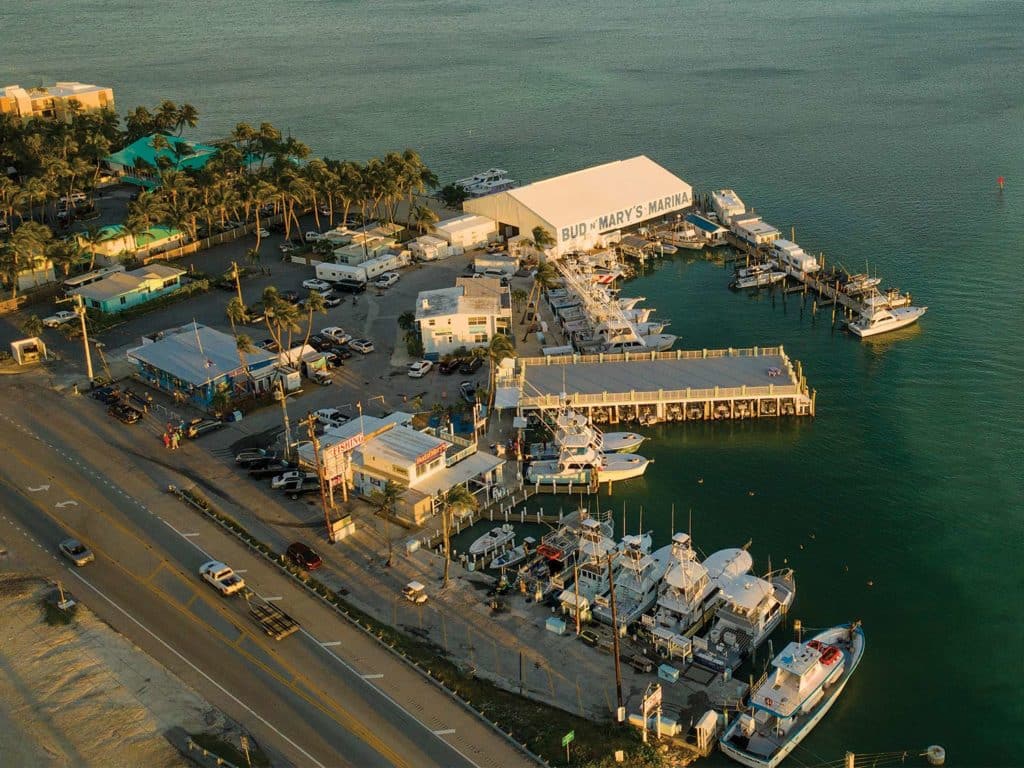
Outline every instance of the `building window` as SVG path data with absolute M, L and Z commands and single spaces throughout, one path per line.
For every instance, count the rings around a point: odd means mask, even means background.
M 473 337 L 473 343 L 488 343 L 488 335 L 485 333 L 476 333 Z
M 469 326 L 487 325 L 487 317 L 470 317 L 467 322 Z
M 127 302 L 126 296 L 121 296 L 120 299 L 120 304 L 125 305 Z
M 434 319 L 429 319 L 428 322 L 428 326 L 432 327 L 435 326 L 436 322 L 436 320 Z
M 168 288 L 174 286 L 178 284 L 178 278 L 174 277 L 166 280 L 163 283 L 163 288 Z

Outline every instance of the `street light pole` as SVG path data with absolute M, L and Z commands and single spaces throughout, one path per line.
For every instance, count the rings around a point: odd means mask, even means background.
M 308 429 L 308 433 L 313 445 L 314 459 L 318 480 L 320 487 L 320 493 L 325 520 L 328 540 L 332 543 L 335 541 L 329 509 L 325 484 L 324 469 L 323 465 L 320 460 L 320 446 L 315 429 L 315 417 L 311 412 L 305 421 L 305 423 Z
M 286 396 L 282 379 L 279 377 L 276 382 L 280 396 L 285 437 L 285 444 L 284 455 L 286 460 L 290 459 L 291 451 L 291 435 L 289 418 L 287 413 Z
M 84 303 L 81 295 L 75 293 L 75 311 L 80 320 L 83 339 L 84 352 L 88 378 L 91 386 L 94 376 L 90 349 L 89 347 L 86 322 L 86 313 Z
M 617 716 L 623 705 L 622 680 L 620 662 L 619 629 L 617 622 L 617 616 L 613 567 L 613 554 L 608 552 L 607 562 L 610 591 L 610 604 L 613 634 L 613 651 L 614 655 L 617 701 Z

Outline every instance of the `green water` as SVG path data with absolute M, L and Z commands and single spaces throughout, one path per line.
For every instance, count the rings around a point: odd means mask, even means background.
M 931 308 L 918 329 L 860 343 L 831 330 L 828 315 L 800 311 L 800 302 L 730 294 L 722 268 L 681 258 L 667 261 L 626 288 L 649 298 L 687 348 L 784 344 L 818 392 L 817 420 L 660 427 L 643 450 L 657 461 L 646 477 L 616 492 L 666 542 L 674 503 L 679 528 L 692 508 L 695 541 L 705 551 L 752 541 L 759 567 L 787 561 L 797 569 L 800 589 L 792 615 L 815 627 L 860 617 L 869 637 L 866 659 L 834 710 L 790 760 L 794 765 L 838 758 L 846 748 L 862 753 L 945 744 L 955 765 L 1020 765 L 1024 726 L 1021 602 L 1024 505 L 1020 279 L 1024 237 L 1024 4 L 1017 2 L 667 2 L 381 2 L 129 3 L 122 0 L 28 0 L 0 5 L 0 80 L 27 85 L 67 78 L 112 85 L 121 111 L 165 98 L 194 103 L 203 115 L 201 136 L 222 136 L 237 120 L 270 120 L 330 156 L 362 158 L 411 144 L 447 179 L 498 165 L 522 181 L 644 152 L 702 190 L 728 185 L 806 248 L 857 271 L 869 266 Z M 994 186 L 999 174 L 1009 182 L 1002 194 Z

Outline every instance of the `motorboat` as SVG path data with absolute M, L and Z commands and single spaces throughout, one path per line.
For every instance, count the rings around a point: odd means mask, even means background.
M 659 241 L 657 245 L 657 251 L 664 255 L 673 255 L 678 253 L 678 249 L 674 244 Z
M 524 561 L 536 551 L 536 540 L 532 537 L 525 537 L 519 545 L 507 550 L 493 559 L 488 567 L 494 570 L 499 570 L 508 567 L 516 566 Z
M 764 262 L 753 264 L 749 266 L 737 268 L 735 272 L 736 277 L 747 277 L 778 270 L 778 263 L 772 259 Z
M 705 246 L 707 242 L 706 238 L 695 230 L 694 226 L 686 225 L 674 229 L 663 235 L 663 239 L 675 247 L 690 250 L 702 250 Z
M 602 449 L 605 454 L 612 453 L 621 453 L 632 452 L 638 448 L 647 439 L 642 435 L 630 432 L 605 432 L 601 434 L 601 443 Z
M 633 338 L 617 338 L 609 340 L 605 346 L 605 353 L 615 354 L 643 352 L 663 352 L 668 350 L 678 341 L 678 336 L 671 334 L 656 334 L 644 336 L 633 336 Z
M 486 171 L 455 181 L 455 185 L 461 187 L 472 197 L 477 197 L 513 188 L 516 182 L 508 178 L 508 172 L 502 169 L 492 168 Z
M 848 329 L 857 336 L 863 338 L 897 330 L 913 324 L 926 313 L 928 307 L 917 307 L 911 306 L 895 308 L 882 305 L 871 307 L 870 305 L 858 318 L 847 325 Z
M 867 293 L 881 284 L 881 277 L 871 277 L 866 274 L 857 274 L 855 275 L 850 275 L 842 285 L 842 290 L 850 295 L 854 295 Z
M 610 554 L 614 564 L 625 549 L 626 540 L 617 544 L 609 537 L 605 535 L 603 529 L 599 532 L 592 529 L 588 531 L 584 529 L 581 534 L 578 556 L 577 579 L 578 583 L 576 588 L 581 596 L 592 602 L 598 597 L 609 592 L 608 569 L 608 558 Z M 648 531 L 640 535 L 639 547 L 645 552 L 649 552 L 652 545 L 652 537 Z
M 865 648 L 865 636 L 859 622 L 827 629 L 806 642 L 790 642 L 772 661 L 773 670 L 750 694 L 749 703 L 750 711 L 742 713 L 728 725 L 720 741 L 720 748 L 730 758 L 749 768 L 775 768 L 794 750 L 824 717 L 843 691 L 862 659 Z
M 617 571 L 614 575 L 615 623 L 622 627 L 627 627 L 636 622 L 657 601 L 659 584 L 669 565 L 671 547 L 664 547 L 652 554 L 644 550 L 642 537 L 638 535 L 624 536 L 621 554 L 617 560 Z M 611 593 L 595 599 L 594 617 L 603 623 L 612 624 Z
M 678 532 L 673 537 L 669 566 L 660 587 L 653 625 L 683 636 L 697 623 L 717 598 L 718 586 L 710 577 L 706 567 L 698 560 L 689 534 Z
M 735 290 L 740 290 L 770 286 L 784 281 L 787 277 L 787 273 L 780 271 L 762 271 L 755 274 L 735 278 L 731 283 L 729 287 Z
M 630 310 L 636 308 L 638 304 L 646 300 L 646 297 L 641 296 L 639 297 L 620 297 L 616 300 L 619 307 L 623 310 Z
M 745 549 L 732 548 L 715 552 L 704 561 L 704 565 L 718 589 L 719 602 L 714 617 L 708 624 L 709 629 L 694 639 L 694 657 L 697 662 L 712 669 L 734 671 L 751 652 L 763 643 L 780 622 L 795 598 L 796 586 L 792 569 L 783 569 L 768 573 L 764 578 L 752 575 L 753 559 Z
M 535 461 L 527 468 L 527 480 L 532 483 L 566 485 L 571 483 L 586 485 L 595 477 L 598 482 L 616 482 L 635 478 L 643 475 L 650 464 L 651 460 L 636 454 L 627 453 L 599 454 L 595 453 L 593 457 L 581 456 L 549 461 Z
M 482 556 L 504 547 L 511 543 L 514 539 L 515 533 L 513 528 L 509 523 L 502 526 L 494 528 L 474 541 L 470 546 L 468 552 L 470 556 Z

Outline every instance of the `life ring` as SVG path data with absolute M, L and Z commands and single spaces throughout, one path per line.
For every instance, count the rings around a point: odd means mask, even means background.
M 765 697 L 765 704 L 770 707 L 773 706 L 773 702 L 771 698 L 767 697 Z

